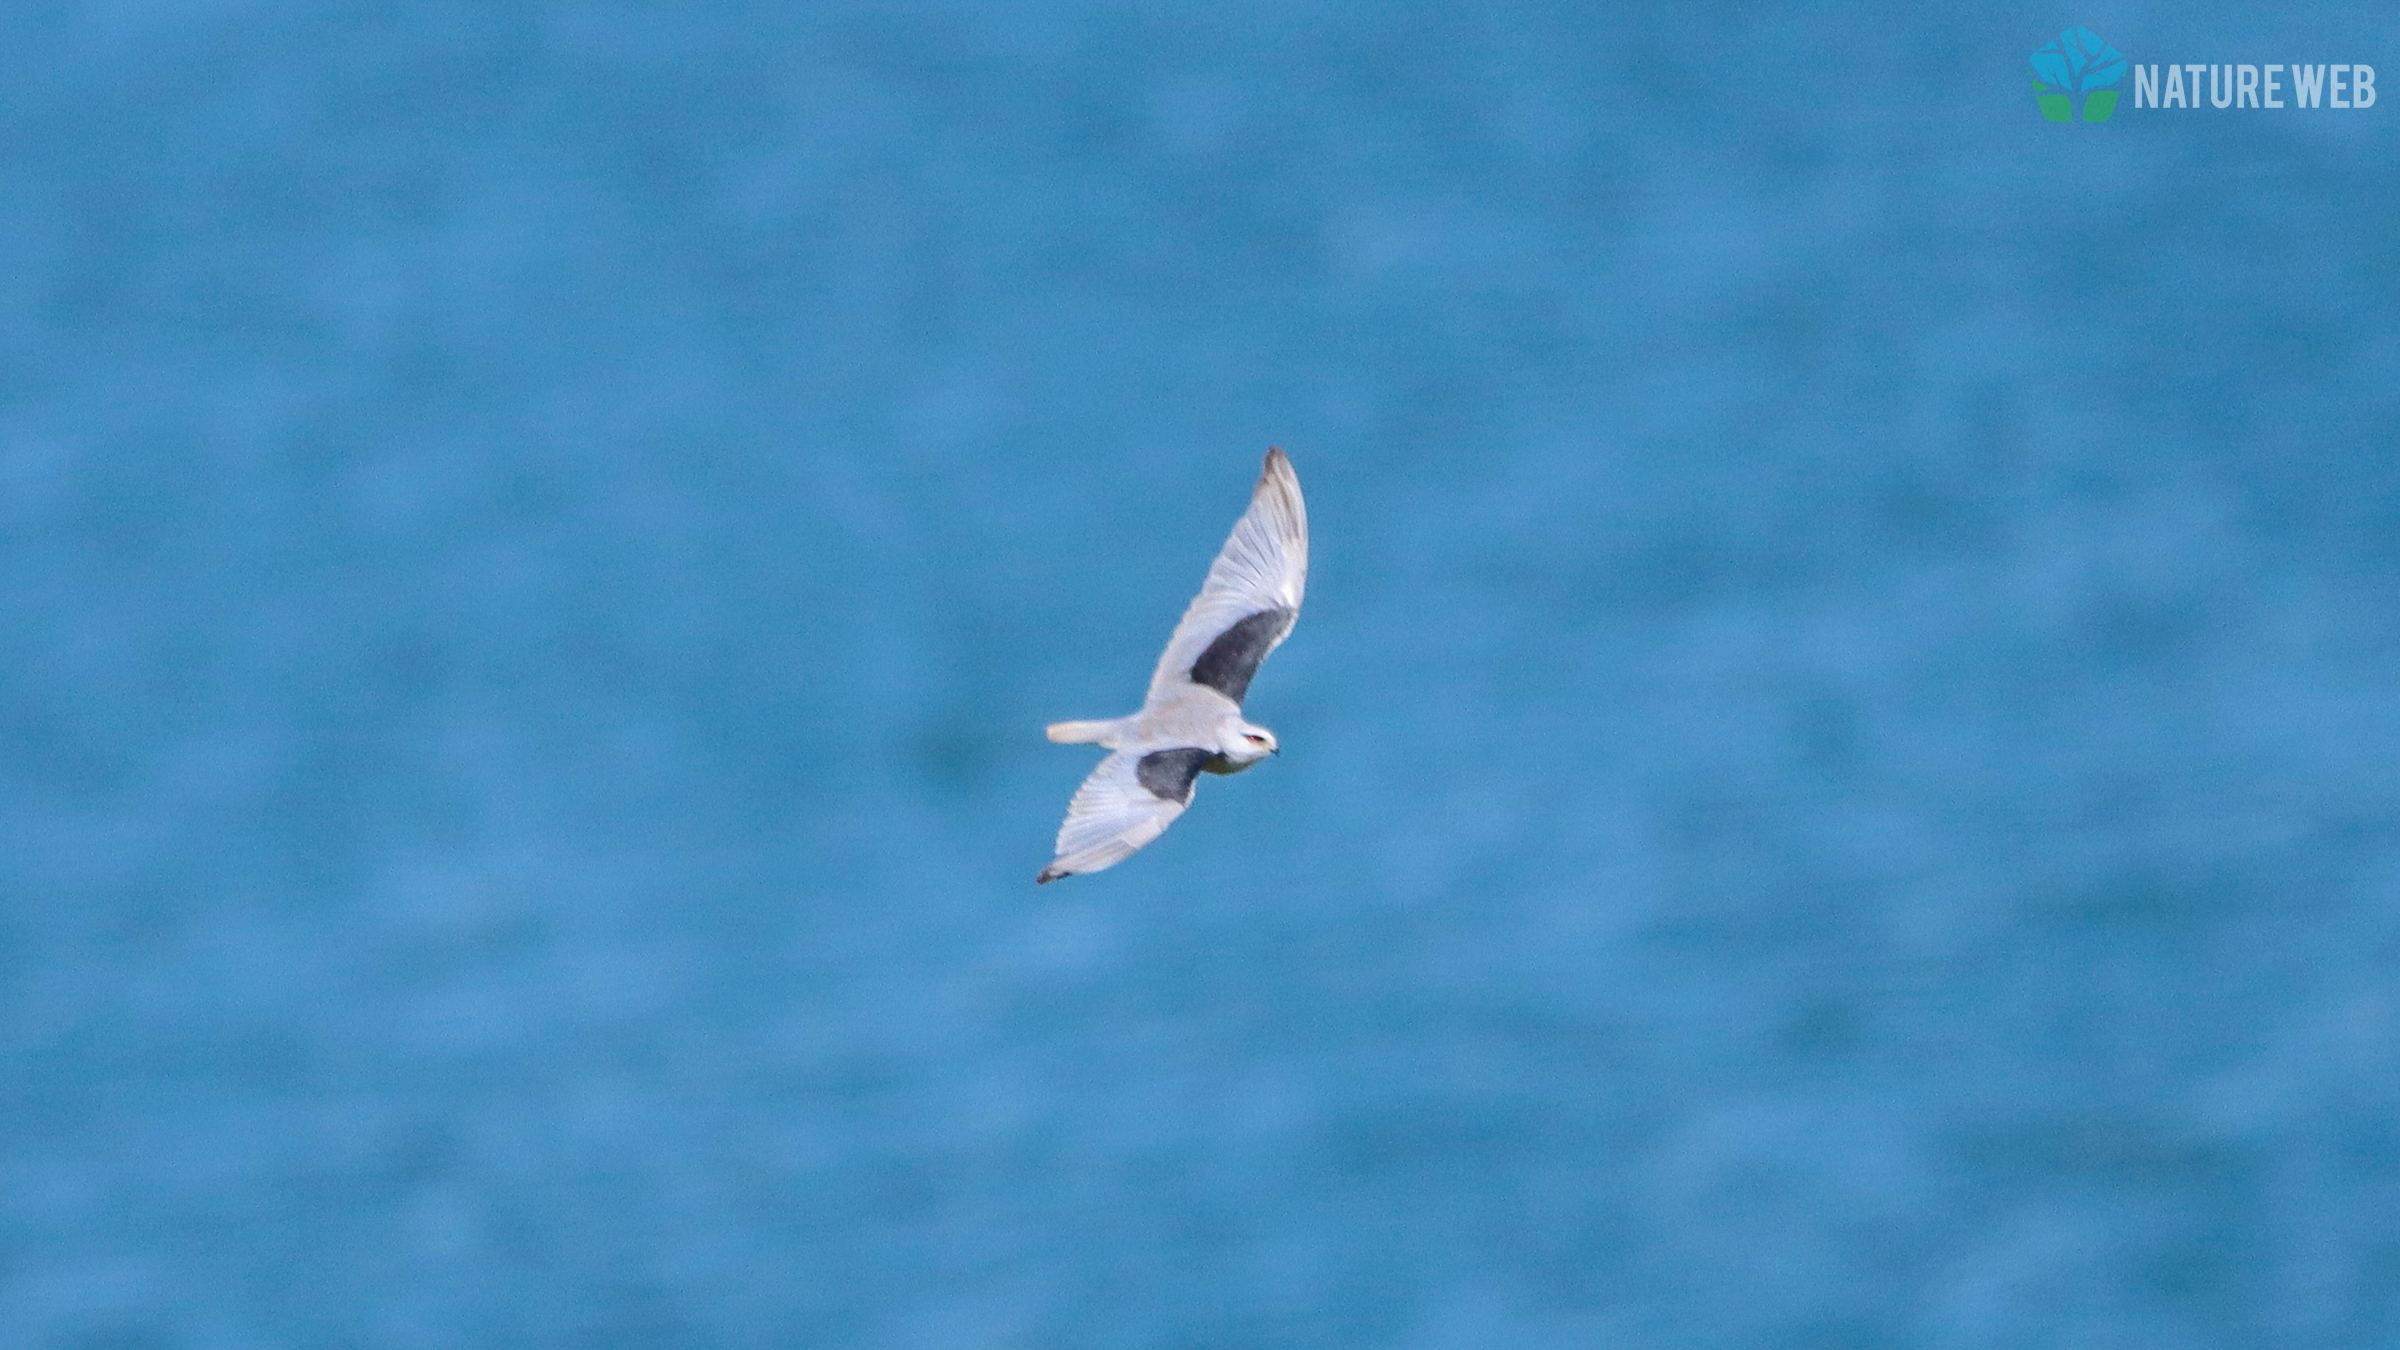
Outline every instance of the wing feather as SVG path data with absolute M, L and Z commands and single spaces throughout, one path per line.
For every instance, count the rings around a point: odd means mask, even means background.
M 1121 750 L 1106 757 L 1085 780 L 1072 799 L 1056 840 L 1055 857 L 1036 880 L 1046 882 L 1061 876 L 1101 871 L 1123 860 L 1158 837 L 1187 808 L 1192 770 L 1181 773 L 1181 796 L 1161 796 L 1143 781 L 1142 752 Z M 1150 779 L 1167 787 L 1171 780 L 1162 781 L 1154 763 Z
M 1203 681 L 1239 703 L 1258 664 L 1287 635 L 1302 603 L 1308 560 L 1307 520 L 1304 502 L 1293 466 L 1281 449 L 1269 449 L 1248 510 L 1236 524 L 1163 652 L 1150 688 L 1150 702 L 1194 679 L 1194 667 L 1205 657 L 1215 657 Z M 1225 648 L 1212 648 L 1222 636 L 1238 639 Z M 1258 618 L 1280 610 L 1280 618 Z

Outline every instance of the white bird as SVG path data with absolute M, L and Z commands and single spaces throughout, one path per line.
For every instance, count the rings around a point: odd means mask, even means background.
M 1112 750 L 1074 795 L 1057 838 L 1054 858 L 1036 882 L 1107 869 L 1153 841 L 1187 808 L 1198 772 L 1236 774 L 1280 749 L 1273 733 L 1242 718 L 1241 703 L 1260 663 L 1290 632 L 1302 603 L 1308 551 L 1305 507 L 1296 475 L 1283 451 L 1270 448 L 1251 499 L 1165 648 L 1140 712 L 1116 719 L 1060 722 L 1047 727 L 1047 738 L 1060 744 L 1094 743 Z

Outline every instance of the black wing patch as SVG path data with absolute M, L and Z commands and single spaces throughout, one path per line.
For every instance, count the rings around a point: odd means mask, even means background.
M 1248 685 L 1267 654 L 1289 630 L 1297 614 L 1292 608 L 1278 607 L 1250 614 L 1220 633 L 1196 659 L 1189 672 L 1190 681 L 1215 689 L 1240 705 L 1246 694 Z
M 1150 752 L 1140 757 L 1136 765 L 1137 782 L 1155 797 L 1180 804 L 1188 804 L 1196 777 L 1203 763 L 1211 758 L 1214 752 L 1198 748 L 1178 748 Z

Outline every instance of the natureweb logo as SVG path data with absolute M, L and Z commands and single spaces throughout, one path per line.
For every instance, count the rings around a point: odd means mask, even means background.
M 2075 121 L 2074 96 L 2081 95 L 2081 121 L 2106 122 L 2115 110 L 2120 92 L 2112 87 L 2125 75 L 2128 59 L 2088 28 L 2073 25 L 2030 56 L 2038 107 L 2045 118 L 2054 122 Z
M 2146 64 L 2135 64 L 2087 27 L 2071 26 L 2029 57 L 2040 115 L 2051 122 L 2106 122 L 2121 108 L 2119 82 L 2132 70 L 2131 108 L 2137 112 L 2148 109 L 2316 110 L 2320 109 L 2365 110 L 2378 106 L 2377 72 L 2371 64 L 2298 62 L 2268 63 L 2163 64 Z M 2312 56 L 2325 53 L 2287 51 L 2252 55 Z

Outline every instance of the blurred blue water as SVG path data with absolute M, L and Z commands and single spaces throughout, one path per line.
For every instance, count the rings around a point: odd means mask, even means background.
M 2400 114 L 2149 113 L 2061 127 L 2034 111 L 2026 53 L 2078 21 L 2141 61 L 2399 60 L 2387 6 L 2134 8 L 1974 21 L 1851 7 L 1598 18 L 1579 6 L 1236 8 L 509 4 L 24 4 L 0 32 L 0 1343 L 42 1347 L 2373 1346 L 2400 1340 L 2400 454 Z M 1317 536 L 1308 614 L 1251 693 L 1286 754 L 1203 795 L 1169 836 L 1105 877 L 1031 886 L 1088 752 L 1045 745 L 1044 721 L 1126 712 L 1272 441 L 1295 455 Z

